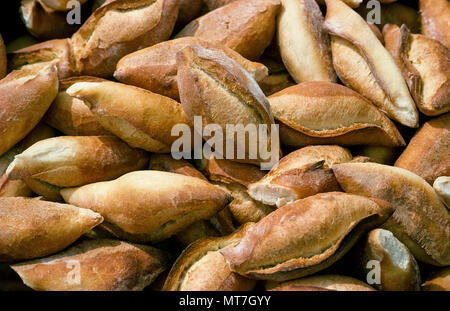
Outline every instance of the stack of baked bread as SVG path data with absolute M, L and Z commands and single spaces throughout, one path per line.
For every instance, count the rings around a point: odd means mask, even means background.
M 0 46 L 0 289 L 71 290 L 251 290 L 260 289 L 288 291 L 361 290 L 450 290 L 450 4 L 447 0 L 381 1 L 380 11 L 372 11 L 364 0 L 126 0 L 80 1 L 82 26 L 67 23 L 75 12 L 67 0 L 22 0 L 21 14 L 28 31 L 41 42 L 29 46 L 26 36 Z M 202 159 L 175 159 L 170 150 L 177 139 L 172 130 L 178 125 L 193 127 L 197 116 L 205 129 L 212 124 L 225 132 L 226 125 L 265 125 L 269 135 L 239 139 L 234 147 L 249 147 L 251 139 L 257 139 L 257 145 L 274 146 L 281 159 L 269 172 L 260 168 L 265 159 L 261 154 L 233 159 L 203 155 Z

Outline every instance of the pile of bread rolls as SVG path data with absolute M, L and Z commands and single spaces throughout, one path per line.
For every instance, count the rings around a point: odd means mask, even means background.
M 425 290 L 450 290 L 450 3 L 446 0 L 380 1 L 380 24 L 369 24 L 367 0 L 125 0 L 81 1 L 82 25 L 68 25 L 66 17 L 71 12 L 67 0 L 22 0 L 20 13 L 29 32 L 39 43 L 28 45 L 27 35 L 5 45 L 0 39 L 0 289 L 69 290 L 224 290 L 316 291 Z M 176 138 L 171 131 L 177 123 L 192 126 L 196 115 L 203 120 L 203 126 L 232 124 L 279 125 L 280 161 L 269 171 L 261 170 L 262 157 L 233 160 L 213 157 L 193 160 L 176 159 L 169 153 Z

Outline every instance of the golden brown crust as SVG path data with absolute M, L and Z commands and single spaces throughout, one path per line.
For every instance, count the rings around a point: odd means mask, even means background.
M 388 100 L 381 102 L 373 102 L 387 112 L 389 116 L 403 124 L 410 127 L 418 127 L 418 113 L 414 101 L 411 96 L 407 85 L 404 80 L 401 72 L 392 57 L 375 35 L 364 19 L 339 0 L 327 0 L 327 13 L 324 24 L 324 28 L 331 34 L 338 37 L 351 46 L 354 45 L 356 49 L 354 55 L 359 53 L 363 56 L 358 60 L 364 63 L 367 62 L 366 66 L 373 75 L 375 80 L 385 94 Z M 342 71 L 355 78 L 352 85 L 355 84 L 362 88 L 361 81 L 354 77 L 356 72 L 361 77 L 361 71 L 350 72 L 353 69 L 343 65 Z M 351 58 L 350 62 L 357 61 L 359 58 Z M 340 69 L 336 69 L 337 73 L 341 77 Z M 370 89 L 369 84 L 367 84 L 363 87 Z M 349 79 L 344 79 L 345 84 L 349 82 Z M 344 55 L 340 57 L 351 57 L 351 55 Z
M 425 282 L 422 285 L 422 289 L 425 291 L 450 291 L 450 267 L 445 267 L 447 268 L 443 268 L 437 272 L 432 274 L 430 278 Z
M 319 7 L 314 0 L 281 0 L 282 8 L 278 17 L 277 38 L 281 56 L 286 67 L 291 76 L 297 83 L 311 81 L 325 81 L 336 82 L 336 76 L 332 64 L 330 44 L 329 36 L 322 26 L 324 19 Z
M 169 256 L 164 252 L 150 246 L 134 244 L 116 240 L 97 239 L 84 241 L 56 255 L 49 257 L 13 265 L 11 267 L 22 279 L 25 284 L 35 290 L 56 291 L 109 291 L 142 290 L 154 280 L 162 272 L 169 267 Z
M 426 122 L 411 140 L 407 147 L 396 161 L 395 166 L 406 169 L 420 176 L 431 184 L 440 176 L 450 176 L 450 159 L 448 155 L 450 154 L 450 112 L 439 117 Z
M 234 50 L 246 58 L 253 60 L 257 59 L 269 45 L 273 37 L 275 30 L 275 20 L 280 8 L 280 4 L 279 0 L 264 0 L 260 1 L 246 0 L 232 2 L 205 15 L 193 21 L 177 34 L 176 38 L 188 36 L 193 36 L 214 42 L 220 43 Z
M 410 34 L 409 30 L 404 25 L 400 28 L 394 25 L 386 25 L 383 31 L 386 43 L 386 47 L 391 54 L 401 70 L 411 92 L 420 111 L 426 115 L 431 116 L 439 115 L 450 111 L 450 52 L 445 46 L 434 40 L 421 35 Z
M 170 37 L 178 15 L 179 0 L 129 0 L 112 2 L 96 10 L 76 33 L 72 36 L 71 41 L 76 62 L 77 71 L 81 74 L 103 77 L 112 76 L 116 67 L 117 62 L 124 56 L 130 53 L 166 40 Z
M 50 40 L 52 39 L 69 37 L 71 35 L 78 29 L 79 25 L 77 24 L 69 24 L 67 21 L 67 14 L 63 12 L 50 11 L 45 9 L 39 2 L 38 0 L 22 0 L 20 10 L 21 17 L 27 29 L 32 35 L 41 40 Z
M 237 243 L 252 225 L 251 223 L 245 225 L 229 236 L 218 238 L 212 238 L 200 240 L 191 245 L 183 251 L 174 264 L 171 269 L 164 285 L 163 290 L 170 291 L 188 291 L 192 290 L 201 291 L 237 291 L 252 290 L 257 282 L 247 279 L 231 271 L 220 252 L 224 247 Z
M 65 248 L 72 243 L 82 235 L 103 221 L 103 217 L 97 213 L 85 209 L 81 209 L 71 205 L 55 203 L 43 201 L 37 198 L 32 199 L 26 198 L 0 198 L 0 232 L 2 232 L 2 239 L 0 239 L 0 261 L 13 261 L 36 258 L 49 255 L 57 252 Z
M 148 164 L 148 156 L 144 151 L 131 148 L 119 139 L 112 136 L 60 136 L 39 141 L 15 157 L 14 161 L 10 164 L 6 172 L 10 179 L 20 179 L 31 178 L 58 187 L 74 187 L 96 182 L 114 179 L 126 173 L 141 169 Z
M 209 12 L 221 7 L 222 7 L 232 2 L 236 1 L 238 0 L 203 0 L 204 4 L 204 10 L 205 12 Z
M 396 207 L 395 213 L 382 227 L 390 231 L 413 253 L 418 260 L 435 265 L 448 265 L 450 261 L 450 212 L 440 200 L 431 186 L 418 176 L 404 169 L 373 163 L 345 163 L 332 166 L 335 175 L 340 185 L 346 192 L 381 199 L 389 202 Z
M 272 291 L 283 291 L 287 290 L 302 291 L 317 291 L 315 290 L 324 291 L 375 291 L 372 287 L 361 281 L 350 277 L 339 275 L 318 275 L 285 282 L 266 282 L 266 289 Z
M 156 170 L 170 172 L 184 175 L 199 178 L 203 180 L 207 181 L 206 177 L 199 171 L 190 163 L 184 160 L 179 160 L 173 159 L 170 154 L 154 154 L 150 156 L 149 170 Z
M 231 201 L 229 194 L 201 179 L 178 174 L 158 171 L 136 171 L 124 175 L 113 181 L 96 183 L 76 188 L 62 189 L 61 193 L 66 202 L 71 202 L 75 205 L 85 207 L 97 211 L 105 217 L 106 224 L 113 233 L 129 240 L 147 242 L 154 242 L 163 240 L 175 234 L 195 222 L 202 219 L 208 219 L 214 215 Z
M 185 47 L 191 44 L 200 45 L 206 49 L 223 51 L 227 56 L 233 59 L 246 69 L 258 82 L 267 76 L 267 68 L 262 64 L 249 61 L 233 50 L 218 43 L 210 42 L 204 40 L 196 37 L 184 37 L 172 40 L 166 41 L 130 54 L 124 57 L 118 62 L 114 77 L 118 80 L 124 83 L 133 85 L 179 100 L 179 94 L 177 80 L 177 75 L 176 54 Z
M 398 146 L 404 145 L 404 141 L 394 124 L 380 111 L 362 96 L 350 89 L 334 83 L 317 81 L 303 83 L 290 87 L 270 96 L 269 99 L 272 111 L 276 119 L 287 127 L 280 126 L 280 135 L 282 143 L 290 146 L 301 147 L 313 144 L 367 145 Z
M 421 279 L 419 267 L 415 259 L 406 246 L 397 239 L 390 231 L 382 229 L 375 229 L 369 232 L 367 239 L 363 243 L 363 249 L 361 259 L 361 263 L 364 268 L 365 276 L 372 269 L 368 269 L 367 263 L 371 261 L 377 261 L 380 266 L 380 283 L 373 284 L 377 289 L 385 291 L 416 291 L 420 290 Z
M 192 125 L 195 116 L 201 116 L 203 128 L 209 124 L 215 124 L 222 128 L 224 134 L 223 155 L 226 155 L 226 142 L 232 144 L 234 139 L 235 150 L 245 150 L 244 159 L 238 159 L 242 162 L 259 163 L 264 161 L 261 152 L 256 151 L 255 159 L 250 158 L 248 134 L 244 139 L 235 139 L 235 135 L 226 135 L 226 126 L 239 124 L 243 126 L 252 125 L 259 126 L 263 124 L 267 126 L 268 137 L 257 137 L 258 140 L 265 139 L 266 146 L 270 149 L 271 143 L 271 126 L 274 122 L 268 101 L 254 79 L 235 61 L 219 50 L 215 51 L 208 50 L 198 45 L 190 45 L 177 53 L 178 82 L 182 107 Z M 257 142 L 258 149 L 262 141 Z
M 25 65 L 46 62 L 52 62 L 58 67 L 58 77 L 61 79 L 74 75 L 74 66 L 71 52 L 70 41 L 67 39 L 54 39 L 56 40 L 51 40 L 29 46 L 22 49 L 16 50 L 8 54 L 8 64 L 9 70 L 17 69 Z
M 328 267 L 343 256 L 356 242 L 364 232 L 381 224 L 392 214 L 393 210 L 386 202 L 380 200 L 376 201 L 363 197 L 337 192 L 330 192 L 309 197 L 284 206 L 265 217 L 250 229 L 238 244 L 221 250 L 222 254 L 230 265 L 232 271 L 251 278 L 279 281 L 283 281 L 303 277 L 317 272 Z
M 2 78 L 5 77 L 7 72 L 7 65 L 6 48 L 4 42 L 0 33 L 0 79 L 4 79 Z
M 85 76 L 81 76 L 79 77 L 73 77 L 61 80 L 58 94 L 44 117 L 45 122 L 51 126 L 57 129 L 66 135 L 73 136 L 94 136 L 111 135 L 98 121 L 85 103 L 81 100 L 71 96 L 66 93 L 66 89 L 78 82 L 98 82 L 107 81 L 100 78 Z
M 338 146 L 309 146 L 293 152 L 282 158 L 276 167 L 260 180 L 249 185 L 248 190 L 251 197 L 266 204 L 273 205 L 280 207 L 298 200 L 318 193 L 336 191 L 341 190 L 330 167 L 334 164 L 351 161 L 353 157 L 348 150 Z
M 45 64 L 33 65 L 27 66 L 11 73 L 6 77 L 0 81 L 0 101 L 2 104 L 2 110 L 0 114 L 0 155 L 4 154 L 8 150 L 28 134 L 40 120 L 57 94 L 58 87 L 57 68 L 50 64 L 46 63 Z
M 446 0 L 420 0 L 419 3 L 421 19 L 422 30 L 422 34 L 426 36 L 439 41 L 449 49 L 450 49 L 450 35 L 448 27 L 449 27 L 448 22 L 450 18 L 450 3 Z
M 99 123 L 107 130 L 120 138 L 126 142 L 132 147 L 139 148 L 152 152 L 166 153 L 170 151 L 171 144 L 178 138 L 171 135 L 172 128 L 177 124 L 185 124 L 188 122 L 185 114 L 180 104 L 171 99 L 140 88 L 119 83 L 109 82 L 79 82 L 74 84 L 67 89 L 66 93 L 82 100 L 87 104 Z M 130 106 L 130 99 L 134 103 Z

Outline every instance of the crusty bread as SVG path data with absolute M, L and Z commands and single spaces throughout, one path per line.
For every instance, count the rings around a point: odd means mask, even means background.
M 69 37 L 71 35 L 78 29 L 79 25 L 77 24 L 69 24 L 67 21 L 67 14 L 63 12 L 50 11 L 43 8 L 43 7 L 38 0 L 22 0 L 20 10 L 21 17 L 27 29 L 32 35 L 41 40 L 46 40 Z
M 248 0 L 241 0 L 232 2 L 207 14 L 200 17 L 190 23 L 176 35 L 176 38 L 188 36 L 193 36 L 210 41 L 220 43 L 234 50 L 246 58 L 253 60 L 258 59 L 270 43 L 273 37 L 275 30 L 275 20 L 280 8 L 280 4 L 279 0 L 262 0 L 258 1 Z
M 246 69 L 255 79 L 256 81 L 260 81 L 266 77 L 268 73 L 266 67 L 262 64 L 249 61 L 233 50 L 218 43 L 212 43 L 196 37 L 185 37 L 163 42 L 147 48 L 137 51 L 126 56 L 118 62 L 114 77 L 118 80 L 124 83 L 133 85 L 179 100 L 179 94 L 177 80 L 177 75 L 176 54 L 185 47 L 191 44 L 198 44 L 206 49 L 223 51 L 227 56 L 233 59 Z
M 440 176 L 450 176 L 450 146 L 450 112 L 439 117 L 426 122 L 411 140 L 407 147 L 396 161 L 395 166 L 406 169 L 420 176 L 431 184 Z
M 6 49 L 3 39 L 0 33 L 0 80 L 4 78 L 2 77 L 5 77 L 7 72 L 7 64 Z
M 212 51 L 198 45 L 190 45 L 177 53 L 178 78 L 178 85 L 180 93 L 181 103 L 190 123 L 193 124 L 194 116 L 201 116 L 203 128 L 209 124 L 215 124 L 222 128 L 224 135 L 222 151 L 225 158 L 226 152 L 226 145 L 234 142 L 235 150 L 245 151 L 242 159 L 238 159 L 237 151 L 234 158 L 242 162 L 257 163 L 265 162 L 259 149 L 260 144 L 265 144 L 270 152 L 272 130 L 271 126 L 274 122 L 268 100 L 254 79 L 235 61 L 219 50 Z M 252 125 L 259 126 L 263 124 L 267 126 L 267 137 L 260 135 L 252 138 L 257 140 L 257 150 L 254 159 L 250 158 L 249 135 L 245 135 L 245 139 L 226 134 L 226 126 L 238 124 L 243 126 Z M 204 135 L 205 140 L 210 138 Z
M 2 239 L 0 239 L 0 261 L 15 261 L 36 258 L 49 255 L 60 251 L 68 246 L 76 240 L 84 233 L 88 231 L 103 221 L 102 216 L 90 210 L 78 208 L 72 205 L 55 203 L 43 201 L 37 198 L 0 198 L 0 232 L 2 232 Z
M 16 50 L 8 54 L 8 66 L 9 70 L 17 69 L 25 65 L 46 62 L 52 62 L 58 67 L 58 77 L 61 79 L 74 75 L 74 62 L 71 53 L 70 41 L 67 39 L 54 39 L 56 40 L 51 40 L 29 46 L 22 49 Z
M 253 223 L 248 223 L 232 234 L 228 236 L 220 238 L 211 238 L 198 241 L 186 248 L 173 265 L 171 269 L 164 285 L 163 290 L 168 291 L 237 291 L 252 290 L 256 284 L 256 281 L 248 279 L 232 272 L 220 252 L 220 250 L 230 245 L 237 243 L 251 227 Z
M 339 291 L 375 291 L 372 287 L 361 281 L 347 276 L 337 275 L 317 275 L 290 281 L 282 282 L 274 282 L 270 281 L 266 282 L 266 289 L 270 291 L 314 291 L 318 290 Z
M 400 68 L 418 107 L 421 112 L 429 116 L 436 116 L 450 111 L 450 50 L 443 45 L 439 41 L 417 34 L 411 34 L 404 24 L 401 28 L 395 25 L 386 25 L 383 30 L 387 50 L 391 53 L 399 68 Z
M 332 63 L 329 34 L 323 30 L 322 26 L 324 19 L 319 7 L 314 0 L 281 0 L 282 8 L 278 18 L 277 39 L 283 61 L 288 71 L 294 80 L 298 83 L 310 81 L 325 81 L 336 82 L 336 77 Z
M 443 268 L 436 272 L 432 274 L 428 280 L 422 284 L 422 289 L 425 291 L 450 291 L 450 267 L 445 267 L 447 268 Z
M 38 0 L 42 6 L 46 8 L 48 10 L 63 11 L 67 11 L 73 7 L 69 6 L 70 2 L 70 0 Z M 89 0 L 77 0 L 79 4 L 83 4 Z
M 98 121 L 83 100 L 71 96 L 66 93 L 67 88 L 78 82 L 100 82 L 105 80 L 99 78 L 86 76 L 79 76 L 60 80 L 59 92 L 49 109 L 44 117 L 45 122 L 51 126 L 57 129 L 66 135 L 73 136 L 94 136 L 111 135 Z
M 119 83 L 118 82 L 79 82 L 74 84 L 67 89 L 66 93 L 77 98 L 82 100 L 90 109 L 99 123 L 107 130 L 127 142 L 130 146 L 143 149 L 152 152 L 159 152 L 163 153 L 171 151 L 171 144 L 178 138 L 171 135 L 172 128 L 177 124 L 185 124 L 188 122 L 185 114 L 180 104 L 171 99 L 140 88 Z
M 418 113 L 415 104 L 400 70 L 392 57 L 375 35 L 364 19 L 339 0 L 327 0 L 327 12 L 324 24 L 324 28 L 331 34 L 339 39 L 336 44 L 345 46 L 345 50 L 334 50 L 332 41 L 333 60 L 337 74 L 344 82 L 358 91 L 365 87 L 368 91 L 361 93 L 371 100 L 392 118 L 409 127 L 418 127 Z M 359 77 L 366 76 L 367 71 L 371 72 L 375 81 L 381 89 L 383 101 L 372 95 L 372 83 L 363 84 L 367 82 Z M 346 59 L 347 64 L 337 65 L 338 60 L 342 60 L 342 57 Z M 375 91 L 381 92 L 377 87 Z M 358 58 L 358 53 L 363 56 Z M 335 54 L 338 57 L 336 61 Z
M 448 176 L 441 176 L 436 179 L 433 184 L 433 187 L 442 199 L 449 209 L 450 209 L 450 177 Z
M 40 120 L 45 113 L 56 96 L 58 89 L 58 80 L 56 67 L 47 63 L 27 66 L 19 70 L 11 72 L 9 75 L 0 81 L 0 104 L 1 108 L 0 117 L 0 156 L 6 152 L 29 133 Z
M 56 255 L 49 257 L 12 265 L 11 267 L 22 279 L 25 284 L 35 290 L 54 291 L 113 291 L 142 290 L 155 280 L 157 276 L 169 266 L 169 256 L 165 252 L 150 246 L 134 244 L 116 240 L 102 239 L 84 241 Z
M 377 261 L 380 265 L 380 283 L 372 284 L 376 288 L 385 291 L 420 291 L 421 279 L 419 267 L 415 259 L 406 246 L 397 239 L 390 231 L 383 229 L 374 229 L 369 233 L 367 238 L 363 241 L 361 261 L 361 264 L 364 269 L 363 275 L 367 275 L 371 270 L 370 265 L 366 265 L 371 261 Z
M 92 75 L 100 77 L 108 77 L 113 75 L 117 63 L 122 57 L 130 53 L 166 40 L 170 37 L 178 15 L 179 0 L 129 0 L 127 1 L 115 1 L 103 6 L 95 11 L 75 34 L 71 38 L 72 45 L 78 73 L 88 75 Z
M 449 26 L 448 22 L 450 18 L 450 4 L 448 0 L 420 0 L 419 4 L 421 19 L 421 24 L 422 34 L 426 36 L 439 41 L 449 49 L 450 49 L 450 37 Z
M 267 204 L 279 207 L 318 193 L 336 191 L 341 190 L 337 182 L 331 169 L 332 165 L 339 163 L 347 162 L 352 160 L 352 154 L 347 150 L 338 146 L 309 146 L 293 152 L 282 158 L 276 167 L 260 180 L 248 186 L 248 192 L 252 198 Z
M 407 5 L 400 3 L 394 3 L 390 4 L 381 5 L 380 10 L 379 19 L 380 17 L 380 23 L 373 24 L 381 31 L 386 24 L 393 24 L 399 26 L 406 25 L 410 29 L 412 33 L 420 33 L 420 21 L 419 12 L 415 9 Z M 368 20 L 368 17 L 372 18 L 376 17 L 374 14 L 374 7 L 372 6 L 367 7 L 366 5 L 362 5 L 355 10 L 363 17 L 361 18 Z
M 430 264 L 442 266 L 449 265 L 450 261 L 450 212 L 441 201 L 431 186 L 424 180 L 418 176 L 404 169 L 373 163 L 345 163 L 334 165 L 332 168 L 339 183 L 346 192 L 385 200 L 395 206 L 396 210 L 392 217 L 382 227 L 392 232 L 413 254 L 419 260 Z
M 232 271 L 253 278 L 278 281 L 291 280 L 313 274 L 328 267 L 343 256 L 356 242 L 364 232 L 382 224 L 392 214 L 393 210 L 386 202 L 379 200 L 373 200 L 360 196 L 351 195 L 339 192 L 330 192 L 309 197 L 284 206 L 270 214 L 249 229 L 238 244 L 221 250 L 222 254 L 230 265 Z
M 270 96 L 269 99 L 272 111 L 276 119 L 286 126 L 280 126 L 280 137 L 283 144 L 296 147 L 301 147 L 313 144 L 366 145 L 399 146 L 404 145 L 404 141 L 394 124 L 380 111 L 362 96 L 350 89 L 334 83 L 317 81 L 315 82 L 305 82 L 288 88 Z
M 166 239 L 182 230 L 196 221 L 210 218 L 231 201 L 231 196 L 220 189 L 201 179 L 174 173 L 155 171 L 136 171 L 124 175 L 113 181 L 96 183 L 76 188 L 67 188 L 60 191 L 65 201 L 80 207 L 89 208 L 102 214 L 105 218 L 104 226 L 108 226 L 111 232 L 121 238 L 133 241 L 146 242 L 156 242 Z
M 32 178 L 56 187 L 74 187 L 96 182 L 114 179 L 126 173 L 141 169 L 148 164 L 148 157 L 144 151 L 131 148 L 119 139 L 112 136 L 60 136 L 39 141 L 15 157 L 14 161 L 10 164 L 6 172 L 10 179 L 19 179 Z

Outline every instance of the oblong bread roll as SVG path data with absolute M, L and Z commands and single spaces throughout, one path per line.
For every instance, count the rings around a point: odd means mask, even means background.
M 179 99 L 179 94 L 177 80 L 177 75 L 176 54 L 185 47 L 191 44 L 197 44 L 207 49 L 223 51 L 228 57 L 233 59 L 243 67 L 254 77 L 256 81 L 260 81 L 266 77 L 268 73 L 267 67 L 259 63 L 249 61 L 236 52 L 229 48 L 220 44 L 204 40 L 197 37 L 185 37 L 163 42 L 127 55 L 118 62 L 114 76 L 118 80 L 124 83 L 134 85 L 177 100 Z
M 13 146 L 27 135 L 41 119 L 58 93 L 58 80 L 56 67 L 47 63 L 36 65 L 31 65 L 12 72 L 6 77 L 0 81 L 0 104 L 2 107 L 2 112 L 0 115 L 0 155 L 4 154 Z
M 382 227 L 392 232 L 413 254 L 419 260 L 431 264 L 441 266 L 449 265 L 450 261 L 450 212 L 440 200 L 432 187 L 424 180 L 418 176 L 404 169 L 373 163 L 343 163 L 332 166 L 332 168 L 339 183 L 346 192 L 381 199 L 389 202 L 397 208 L 392 217 Z
M 182 108 L 179 103 L 171 99 L 140 88 L 119 83 L 118 82 L 79 82 L 74 84 L 67 89 L 66 93 L 84 101 L 96 118 L 99 123 L 107 130 L 120 138 L 126 142 L 132 147 L 139 148 L 152 152 L 158 152 L 165 153 L 171 150 L 171 144 L 178 138 L 171 135 L 172 128 L 177 124 L 186 124 L 188 122 Z
M 372 291 L 376 290 L 362 281 L 347 276 L 337 275 L 315 275 L 317 276 L 312 276 L 285 282 L 274 282 L 270 281 L 266 282 L 266 289 L 272 291 L 314 291 L 318 290 L 341 291 Z
M 271 213 L 249 229 L 238 244 L 221 250 L 222 254 L 230 265 L 232 271 L 252 278 L 279 281 L 291 280 L 313 274 L 328 267 L 344 255 L 356 242 L 364 232 L 382 224 L 392 214 L 393 210 L 385 201 L 376 201 L 360 196 L 350 195 L 339 192 L 330 192 L 309 197 L 284 206 Z
M 82 207 L 91 209 L 100 213 L 105 219 L 104 226 L 108 226 L 111 232 L 121 238 L 133 241 L 148 242 L 155 242 L 167 239 L 198 220 L 209 219 L 230 202 L 232 198 L 229 194 L 205 181 L 198 178 L 168 172 L 154 171 L 136 171 L 124 175 L 113 181 L 101 182 L 75 188 L 62 189 L 61 194 L 66 202 Z
M 316 82 L 301 83 L 274 94 L 269 97 L 270 106 L 275 118 L 284 126 L 280 126 L 280 137 L 283 144 L 295 147 L 301 147 L 314 144 L 337 144 L 345 146 L 354 145 L 401 146 L 405 144 L 403 139 L 394 124 L 379 110 L 363 97 L 349 88 L 330 82 Z
M 311 81 L 325 81 L 336 82 L 336 76 L 332 64 L 329 35 L 323 30 L 322 26 L 324 19 L 319 7 L 314 0 L 281 0 L 282 8 L 278 17 L 277 36 L 277 41 L 280 49 L 280 53 L 284 63 L 289 73 L 297 83 Z
M 134 244 L 116 240 L 105 239 L 85 240 L 58 254 L 53 256 L 13 265 L 11 267 L 21 278 L 25 284 L 35 290 L 44 291 L 133 291 L 142 290 L 154 281 L 161 272 L 169 267 L 169 256 L 164 252 L 151 246 Z
M 364 19 L 346 5 L 341 0 L 327 0 L 327 12 L 324 24 L 324 28 L 331 34 L 347 41 L 351 45 L 355 46 L 357 52 L 363 56 L 363 62 L 367 62 L 368 67 L 374 76 L 375 80 L 379 85 L 389 101 L 377 102 L 373 102 L 387 112 L 389 116 L 398 121 L 402 124 L 411 127 L 418 127 L 418 113 L 413 99 L 410 94 L 409 90 L 400 70 L 392 57 L 375 35 Z M 358 85 L 363 81 L 355 78 L 354 83 Z M 344 66 L 343 71 L 350 71 L 354 69 Z M 344 57 L 350 57 L 350 61 L 356 61 L 348 54 Z M 365 84 L 364 87 L 370 89 L 370 84 Z M 361 76 L 361 71 L 354 72 Z M 341 76 L 338 69 L 336 69 L 339 76 Z
M 0 232 L 2 232 L 2 239 L 0 239 L 0 261 L 16 261 L 41 257 L 56 253 L 62 250 L 71 244 L 81 236 L 103 221 L 103 217 L 99 214 L 87 209 L 79 208 L 71 205 L 42 201 L 37 198 L 0 198 Z

